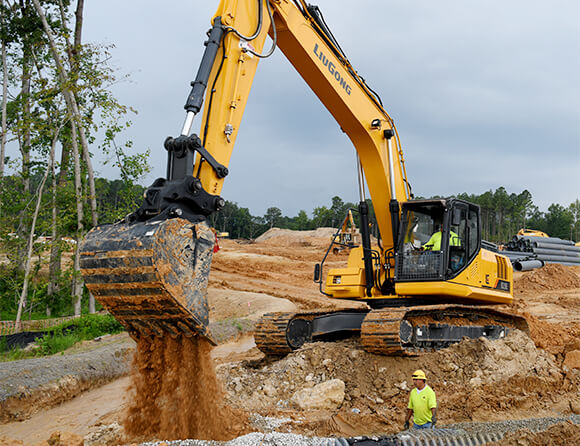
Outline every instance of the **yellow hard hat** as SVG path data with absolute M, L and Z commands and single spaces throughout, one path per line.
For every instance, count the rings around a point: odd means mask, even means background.
M 426 376 L 424 372 L 421 370 L 417 370 L 413 373 L 412 378 L 415 379 L 419 379 L 426 380 Z

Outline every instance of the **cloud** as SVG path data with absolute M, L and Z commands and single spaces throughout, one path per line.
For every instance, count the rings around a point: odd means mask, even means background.
M 541 2 L 537 1 L 435 2 L 428 1 L 400 2 L 342 1 L 318 0 L 326 20 L 356 69 L 381 96 L 386 109 L 395 119 L 403 142 L 409 177 L 418 195 L 447 195 L 458 192 L 480 193 L 503 185 L 516 194 L 527 188 L 542 210 L 555 201 L 566 206 L 580 196 L 580 44 L 580 4 L 574 1 Z M 329 203 L 332 196 L 339 195 L 346 201 L 357 200 L 354 148 L 337 124 L 278 50 L 272 58 L 261 61 L 230 165 L 231 174 L 224 187 L 222 196 L 261 215 L 269 206 L 278 206 L 288 215 Z M 151 147 L 155 169 L 149 180 L 165 173 L 164 137 L 180 132 L 184 116 L 182 107 L 203 52 L 202 44 L 217 2 L 100 1 L 86 4 L 85 37 L 90 41 L 115 43 L 114 61 L 121 71 L 132 73 L 133 82 L 116 86 L 116 94 L 126 103 L 140 110 L 128 137 L 140 148 Z

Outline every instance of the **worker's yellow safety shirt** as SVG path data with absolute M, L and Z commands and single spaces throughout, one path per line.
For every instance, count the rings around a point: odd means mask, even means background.
M 424 245 L 424 249 L 436 251 L 441 251 L 441 241 L 442 235 L 441 231 L 437 231 L 437 232 L 433 234 L 428 242 Z M 462 246 L 458 235 L 454 232 L 450 230 L 450 246 Z
M 408 408 L 413 410 L 413 419 L 415 424 L 420 425 L 427 423 L 432 422 L 432 413 L 431 409 L 437 408 L 435 392 L 427 384 L 419 393 L 416 387 L 410 393 Z

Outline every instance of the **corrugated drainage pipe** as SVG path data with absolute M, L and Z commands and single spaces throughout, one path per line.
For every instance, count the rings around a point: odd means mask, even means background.
M 534 248 L 533 253 L 541 255 L 565 256 L 576 258 L 580 258 L 580 251 L 576 252 L 571 251 L 567 250 L 556 249 L 538 248 Z
M 372 438 L 365 437 L 351 438 L 347 440 L 349 446 L 429 446 L 433 445 L 440 446 L 472 446 L 483 445 L 489 442 L 502 440 L 503 434 L 498 432 L 490 433 L 467 433 L 463 430 L 449 429 L 426 429 L 424 430 L 411 430 L 400 433 L 395 436 Z M 334 443 L 320 443 L 320 446 L 344 446 L 343 439 L 334 439 Z

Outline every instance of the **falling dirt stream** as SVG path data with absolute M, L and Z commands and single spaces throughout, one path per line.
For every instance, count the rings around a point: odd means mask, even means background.
M 136 439 L 144 438 L 183 439 L 191 438 L 221 440 L 227 440 L 244 433 L 244 415 L 240 409 L 235 411 L 224 404 L 223 392 L 215 374 L 215 369 L 211 355 L 211 344 L 203 338 L 179 336 L 175 338 L 167 337 L 153 339 L 142 337 L 137 342 L 137 349 L 134 360 L 130 393 L 130 404 L 123 424 L 127 435 Z

